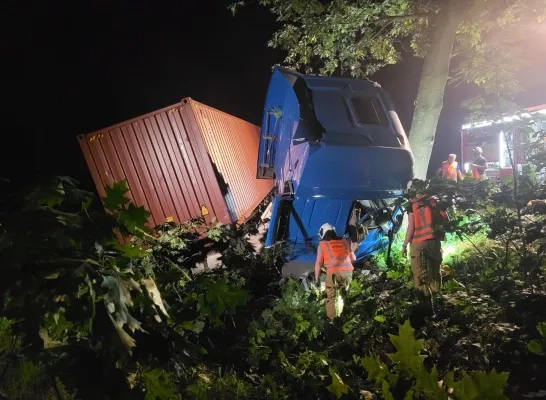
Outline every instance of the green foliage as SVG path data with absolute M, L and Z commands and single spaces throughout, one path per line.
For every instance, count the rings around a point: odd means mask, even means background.
M 180 398 L 176 385 L 171 374 L 163 370 L 157 369 L 153 369 L 142 374 L 143 386 L 146 392 L 145 400 L 175 400 Z
M 474 83 L 487 89 L 498 81 L 511 91 L 516 85 L 513 74 L 524 65 L 523 43 L 534 30 L 524 28 L 531 22 L 540 22 L 543 14 L 535 11 L 546 9 L 544 0 L 496 2 L 473 1 L 462 4 L 436 1 L 422 1 L 390 0 L 379 3 L 370 2 L 336 1 L 325 2 L 317 0 L 301 1 L 277 0 L 260 0 L 259 4 L 268 8 L 282 25 L 269 42 L 269 46 L 287 51 L 285 62 L 291 66 L 322 74 L 343 73 L 347 72 L 355 76 L 368 76 L 383 66 L 396 63 L 401 59 L 399 41 L 407 39 L 414 56 L 426 57 L 436 29 L 444 28 L 437 24 L 442 14 L 447 12 L 452 18 L 462 20 L 458 27 L 455 54 L 465 56 L 455 66 L 456 79 Z M 234 12 L 252 1 L 242 1 L 231 4 L 230 9 Z M 502 72 L 494 66 L 503 65 Z
M 534 123 L 526 125 L 524 131 L 527 137 L 525 149 L 525 156 L 529 163 L 528 170 L 529 177 L 532 182 L 536 184 L 536 175 L 544 168 L 546 168 L 546 153 L 543 144 L 546 139 L 546 115 L 540 114 L 534 114 L 533 117 Z
M 291 279 L 283 289 L 282 297 L 276 301 L 273 307 L 262 311 L 260 317 L 251 323 L 249 327 L 250 348 L 249 355 L 249 361 L 252 365 L 256 365 L 263 360 L 269 360 L 275 349 L 267 344 L 284 342 L 285 346 L 277 347 L 281 351 L 286 351 L 293 346 L 305 348 L 306 344 L 317 338 L 324 323 L 322 316 L 322 309 L 316 300 L 316 294 L 310 291 L 306 291 Z
M 60 392 L 65 399 L 74 399 L 73 394 L 66 390 L 63 384 L 56 378 L 52 381 L 49 379 L 44 365 L 24 358 L 22 343 L 22 337 L 13 331 L 14 321 L 4 317 L 0 317 L 0 378 L 0 395 L 14 399 L 22 399 L 37 398 L 50 400 L 57 399 L 56 390 Z
M 102 198 L 103 204 L 106 209 L 111 212 L 115 212 L 124 209 L 126 205 L 130 202 L 129 198 L 124 195 L 129 191 L 126 181 L 118 181 L 113 184 L 112 187 L 106 186 L 105 189 L 106 196 Z
M 327 386 L 328 391 L 334 394 L 337 399 L 342 398 L 344 394 L 349 394 L 349 388 L 343 381 L 341 377 L 337 374 L 333 368 L 329 368 L 329 372 L 332 380 L 331 384 Z
M 317 0 L 296 2 L 281 0 L 260 1 L 261 5 L 268 7 L 282 25 L 269 42 L 269 46 L 287 51 L 286 63 L 297 68 L 305 68 L 309 72 L 314 72 L 312 66 L 317 60 L 322 61 L 317 72 L 324 74 L 330 74 L 336 71 L 347 71 L 356 76 L 370 74 L 383 66 L 396 63 L 401 58 L 395 44 L 399 37 L 413 33 L 417 34 L 412 44 L 417 53 L 423 53 L 426 43 L 425 39 L 429 30 L 425 13 L 434 11 L 434 6 L 430 7 L 426 2 L 410 2 L 402 0 L 390 0 L 381 4 L 360 5 L 345 1 L 321 2 Z M 246 2 L 240 2 L 231 7 L 235 10 Z M 398 18 L 405 15 L 408 18 Z
M 124 228 L 127 233 L 138 236 L 138 233 L 145 233 L 149 231 L 146 225 L 148 219 L 151 214 L 143 207 L 136 207 L 125 194 L 129 191 L 129 189 L 125 180 L 116 182 L 111 187 L 105 186 L 106 197 L 102 197 L 103 204 L 107 211 L 112 213 L 120 223 L 120 228 Z
M 391 248 L 390 261 L 390 267 L 388 264 L 388 246 L 378 252 L 373 258 L 374 263 L 380 268 L 386 271 L 387 277 L 396 280 L 410 280 L 411 272 L 408 260 L 402 256 L 402 246 L 405 232 L 399 232 L 394 238 Z
M 445 379 L 447 383 L 453 385 L 454 393 L 458 398 L 475 400 L 482 399 L 502 400 L 507 398 L 503 393 L 508 377 L 508 373 L 498 373 L 493 370 L 489 373 L 481 372 L 476 372 L 472 377 L 463 371 L 463 378 L 458 382 L 453 382 L 451 377 Z
M 528 350 L 533 353 L 542 356 L 546 356 L 546 322 L 541 322 L 537 325 L 537 329 L 542 338 L 539 340 L 531 340 L 527 345 Z
M 210 319 L 211 322 L 221 325 L 222 323 L 219 317 L 227 313 L 233 313 L 239 305 L 240 306 L 245 305 L 247 301 L 247 292 L 237 287 L 231 287 L 226 278 L 214 281 L 209 281 L 204 284 L 204 289 L 205 293 L 199 295 L 198 300 L 199 307 L 198 310 Z
M 91 343 L 109 338 L 111 333 L 104 324 L 104 318 L 109 319 L 121 342 L 130 354 L 136 343 L 126 330 L 145 332 L 129 308 L 136 304 L 131 292 L 140 293 L 141 311 L 145 311 L 145 302 L 151 303 L 150 314 L 158 316 L 158 309 L 166 314 L 160 295 L 152 280 L 133 267 L 130 259 L 126 257 L 128 245 L 120 246 L 113 230 L 136 233 L 132 243 L 131 256 L 141 257 L 144 253 L 141 248 L 144 243 L 142 237 L 148 238 L 145 225 L 148 213 L 141 207 L 135 207 L 124 194 L 128 191 L 124 183 L 118 183 L 106 189 L 108 196 L 103 200 L 112 213 L 110 217 L 91 209 L 92 194 L 77 189 L 77 182 L 65 177 L 60 177 L 39 185 L 21 196 L 15 195 L 13 204 L 18 205 L 12 211 L 1 213 L 3 232 L 0 240 L 4 277 L 1 291 L 12 300 L 3 302 L 2 315 L 9 316 L 24 315 L 10 327 L 25 346 L 36 346 L 39 339 L 42 351 L 35 349 L 39 362 L 47 362 L 52 372 L 40 366 L 36 373 L 44 376 L 43 381 L 57 380 L 56 370 L 78 362 L 77 349 L 81 347 L 90 352 L 100 351 Z M 25 227 L 27 235 L 19 235 L 20 227 Z M 28 360 L 27 367 L 36 361 Z M 51 379 L 47 378 L 48 373 L 54 374 Z M 60 391 L 57 383 L 54 391 Z M 97 321 L 99 314 L 103 321 Z
M 395 398 L 451 398 L 504 398 L 502 392 L 521 394 L 521 384 L 536 392 L 541 388 L 532 387 L 526 367 L 512 369 L 514 361 L 537 368 L 520 333 L 534 330 L 538 316 L 520 315 L 519 306 L 529 296 L 523 293 L 514 298 L 494 297 L 494 275 L 514 284 L 514 277 L 490 266 L 490 258 L 497 261 L 504 248 L 497 237 L 475 239 L 474 232 L 493 233 L 492 222 L 481 213 L 482 205 L 489 205 L 491 190 L 478 184 L 443 188 L 442 196 L 453 199 L 461 211 L 454 212 L 449 231 L 465 240 L 454 268 L 450 288 L 434 299 L 434 319 L 427 305 L 412 301 L 407 261 L 400 257 L 398 240 L 393 247 L 394 273 L 371 261 L 354 273 L 341 317 L 331 324 L 325 321 L 323 296 L 317 288 L 306 290 L 295 279 L 280 279 L 278 254 L 268 249 L 257 255 L 244 237 L 256 229 L 252 224 L 236 229 L 196 219 L 183 224 L 166 223 L 152 229 L 145 227 L 145 214 L 127 200 L 126 184 L 118 183 L 109 188 L 104 202 L 110 208 L 106 215 L 86 199 L 93 197 L 62 180 L 52 181 L 53 190 L 32 191 L 26 202 L 14 201 L 14 207 L 1 215 L 0 257 L 5 278 L 0 283 L 4 295 L 0 315 L 0 392 L 16 399 L 82 398 L 194 399 L 301 398 L 357 398 L 374 395 Z M 221 252 L 222 267 L 200 271 L 195 268 L 212 251 Z M 510 260 L 517 278 L 518 254 L 514 251 Z M 63 198 L 49 201 L 45 193 L 60 197 L 58 183 L 62 182 Z M 464 203 L 481 214 L 462 212 Z M 492 364 L 499 370 L 510 370 L 510 374 L 490 372 Z M 31 241 L 23 240 L 22 232 L 29 232 Z M 379 265 L 386 256 L 381 252 L 376 259 Z M 398 335 L 388 334 L 398 325 Z M 467 286 L 454 283 L 455 277 Z M 518 351 L 508 346 L 516 342 Z M 464 261 L 466 270 L 457 266 Z
M 227 400 L 234 399 L 245 399 L 252 395 L 252 389 L 249 383 L 241 379 L 232 371 L 208 371 L 204 369 L 200 369 L 194 372 L 194 381 L 185 391 L 194 399 L 200 400 L 217 399 L 223 399 Z
M 414 330 L 410 325 L 408 320 L 404 324 L 399 327 L 399 335 L 395 335 L 389 334 L 390 339 L 397 351 L 394 353 L 388 355 L 392 362 L 397 363 L 401 370 L 410 373 L 415 373 L 423 363 L 419 353 L 423 346 L 423 339 L 416 340 L 414 337 Z
M 411 382 L 411 386 L 402 393 L 403 399 L 426 399 L 433 400 L 448 399 L 451 394 L 458 399 L 509 399 L 503 393 L 505 389 L 509 373 L 498 373 L 493 370 L 489 373 L 477 372 L 471 376 L 464 372 L 461 381 L 455 381 L 452 371 L 440 382 L 436 365 L 429 372 L 424 365 L 424 358 L 421 354 L 424 347 L 424 339 L 415 339 L 414 330 L 410 325 L 408 320 L 403 325 L 399 325 L 399 335 L 388 335 L 397 352 L 387 355 L 393 364 L 391 369 L 377 357 L 372 354 L 360 360 L 361 365 L 368 373 L 368 380 L 372 381 L 385 399 L 395 399 L 393 392 L 397 393 L 397 385 Z

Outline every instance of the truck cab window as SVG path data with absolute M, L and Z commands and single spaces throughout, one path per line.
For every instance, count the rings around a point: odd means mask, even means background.
M 370 97 L 372 98 L 352 97 L 351 102 L 358 123 L 362 125 L 388 125 L 388 120 L 381 104 L 378 98 Z

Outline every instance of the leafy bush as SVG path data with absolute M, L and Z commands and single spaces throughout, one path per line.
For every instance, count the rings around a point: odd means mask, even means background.
M 193 399 L 390 398 L 514 398 L 542 388 L 531 377 L 545 371 L 530 349 L 537 350 L 536 325 L 545 318 L 526 305 L 530 301 L 541 301 L 538 292 L 526 294 L 527 285 L 520 281 L 518 238 L 510 238 L 508 263 L 504 258 L 505 242 L 490 233 L 497 220 L 485 218 L 484 209 L 493 216 L 491 189 L 473 181 L 455 188 L 440 182 L 429 182 L 428 187 L 458 205 L 449 226 L 454 246 L 461 246 L 452 260 L 444 292 L 431 303 L 417 303 L 409 281 L 409 265 L 401 256 L 395 240 L 391 270 L 384 270 L 384 252 L 356 272 L 344 301 L 344 313 L 331 325 L 325 321 L 322 294 L 302 287 L 296 281 L 281 277 L 279 252 L 267 249 L 256 255 L 245 236 L 257 228 L 252 224 L 237 228 L 195 220 L 183 224 L 165 223 L 151 230 L 145 226 L 149 213 L 129 202 L 125 183 L 119 182 L 107 189 L 104 214 L 92 200 L 94 196 L 77 188 L 76 182 L 64 176 L 5 203 L 1 217 L 0 257 L 5 278 L 0 283 L 4 295 L 0 315 L 0 392 L 9 398 L 95 399 L 100 398 Z M 198 271 L 195 267 L 212 251 L 220 251 L 223 267 Z M 471 205 L 473 212 L 464 211 L 463 204 Z M 499 288 L 512 288 L 504 294 Z

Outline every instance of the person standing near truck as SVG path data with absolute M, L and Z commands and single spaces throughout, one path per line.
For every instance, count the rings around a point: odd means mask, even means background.
M 443 161 L 441 167 L 437 171 L 437 175 L 439 175 L 445 179 L 457 182 L 463 180 L 463 178 L 460 167 L 456 159 L 456 154 L 449 154 L 447 161 Z
M 481 147 L 476 147 L 473 151 L 475 155 L 476 159 L 474 161 L 472 165 L 473 177 L 480 180 L 487 180 L 487 176 L 485 172 L 487 168 L 487 159 L 482 155 L 483 151 Z
M 410 263 L 415 289 L 427 296 L 439 291 L 442 283 L 441 274 L 442 253 L 441 242 L 445 240 L 445 234 L 443 229 L 438 229 L 447 219 L 447 213 L 438 207 L 438 202 L 435 196 L 426 197 L 417 193 L 416 198 L 410 199 L 410 205 L 407 210 L 408 216 L 408 225 L 402 249 L 402 255 L 406 258 L 408 243 L 410 246 Z
M 319 230 L 319 236 L 320 240 L 317 252 L 317 256 L 315 264 L 315 278 L 318 283 L 323 264 L 326 270 L 326 313 L 329 320 L 333 321 L 336 316 L 336 310 L 335 306 L 336 300 L 336 287 L 339 286 L 346 288 L 350 285 L 354 268 L 353 263 L 356 259 L 354 253 L 351 249 L 351 245 L 348 240 L 338 237 L 334 226 L 328 223 L 324 223 Z

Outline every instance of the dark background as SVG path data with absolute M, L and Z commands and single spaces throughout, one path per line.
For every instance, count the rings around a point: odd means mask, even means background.
M 0 181 L 0 193 L 13 186 L 31 181 L 44 174 L 69 175 L 81 181 L 84 187 L 91 190 L 94 186 L 75 137 L 169 105 L 186 96 L 259 125 L 262 109 L 272 64 L 283 62 L 283 53 L 267 48 L 267 42 L 276 28 L 274 17 L 261 7 L 247 7 L 233 17 L 227 7 L 231 0 L 147 0 L 104 1 L 100 0 L 66 1 L 7 1 L 2 6 L 2 64 L 3 130 L 0 157 L 0 178 L 11 180 L 10 184 Z M 406 55 L 401 64 L 384 69 L 374 77 L 392 96 L 405 128 L 409 130 L 420 72 L 421 61 Z M 473 89 L 467 86 L 448 90 L 431 162 L 431 171 L 451 152 L 460 153 L 460 127 L 465 120 L 459 104 L 465 97 L 473 94 Z M 532 71 L 525 71 L 526 85 L 533 88 L 521 97 L 523 107 L 546 103 L 546 85 L 543 73 L 546 62 L 543 39 L 530 46 L 537 53 L 537 62 Z

